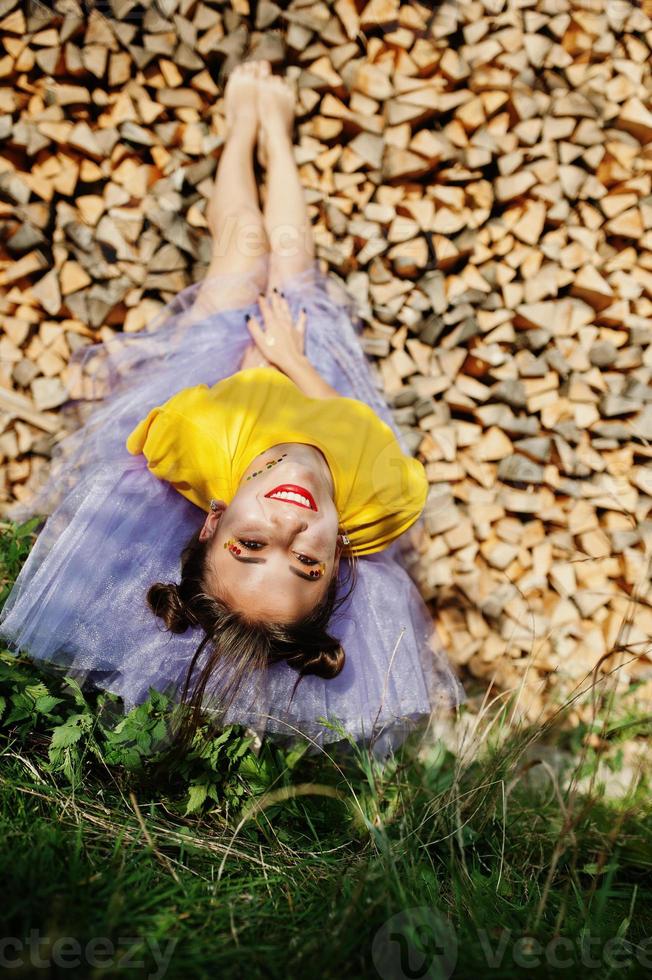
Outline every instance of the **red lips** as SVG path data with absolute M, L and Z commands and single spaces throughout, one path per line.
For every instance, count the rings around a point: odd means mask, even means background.
M 290 484 L 284 484 L 276 487 L 264 495 L 267 498 L 279 499 L 283 502 L 290 503 L 302 508 L 318 511 L 318 509 L 312 494 L 305 488 L 301 486 Z M 304 498 L 309 502 L 309 506 L 299 501 L 293 499 L 274 497 L 280 493 L 291 493 L 299 495 Z

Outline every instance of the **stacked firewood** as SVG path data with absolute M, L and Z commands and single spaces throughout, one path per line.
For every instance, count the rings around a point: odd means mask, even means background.
M 496 0 L 431 5 L 393 0 L 296 0 L 288 5 L 242 0 L 48 0 L 44 3 L 0 0 L 0 221 L 3 244 L 0 256 L 0 493 L 5 503 L 30 499 L 61 429 L 70 355 L 85 344 L 142 329 L 179 290 L 202 276 L 209 257 L 206 205 L 224 137 L 223 84 L 231 68 L 245 56 L 265 57 L 296 81 L 299 98 L 296 149 L 322 261 L 348 284 L 366 324 L 364 339 L 408 443 L 425 464 L 431 487 L 415 576 L 436 611 L 442 640 L 461 674 L 494 681 L 501 690 L 520 690 L 519 704 L 528 716 L 548 715 L 574 692 L 611 674 L 622 690 L 637 681 L 639 697 L 652 703 L 652 27 L 650 7 L 599 0 L 541 0 L 535 5 Z

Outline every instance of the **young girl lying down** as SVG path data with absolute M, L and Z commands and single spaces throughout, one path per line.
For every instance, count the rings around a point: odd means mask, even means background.
M 0 617 L 0 634 L 10 646 L 122 696 L 126 709 L 143 701 L 152 686 L 192 705 L 194 726 L 203 710 L 224 724 L 239 723 L 287 742 L 303 735 L 319 746 L 345 737 L 369 741 L 377 752 L 386 752 L 434 710 L 457 705 L 465 695 L 438 644 L 431 619 L 397 552 L 397 539 L 416 522 L 424 506 L 428 486 L 422 465 L 403 451 L 386 404 L 378 392 L 354 331 L 351 300 L 336 280 L 320 271 L 292 144 L 294 97 L 291 88 L 262 61 L 242 64 L 232 74 L 225 90 L 227 133 L 208 210 L 212 249 L 206 276 L 174 297 L 145 331 L 86 347 L 72 357 L 79 384 L 66 407 L 84 418 L 57 446 L 48 480 L 34 499 L 9 513 L 15 521 L 34 514 L 49 515 Z M 265 205 L 261 212 L 253 160 L 256 145 L 267 170 Z M 84 413 L 88 398 L 102 401 Z

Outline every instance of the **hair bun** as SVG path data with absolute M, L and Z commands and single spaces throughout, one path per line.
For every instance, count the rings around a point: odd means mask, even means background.
M 147 593 L 147 601 L 154 614 L 164 620 L 167 629 L 174 633 L 184 633 L 192 623 L 179 593 L 176 583 L 158 583 L 152 584 Z
M 288 664 L 294 669 L 298 670 L 301 675 L 314 674 L 326 679 L 332 679 L 340 673 L 345 663 L 345 653 L 341 646 L 334 641 L 333 646 L 317 652 L 299 653 L 287 657 Z

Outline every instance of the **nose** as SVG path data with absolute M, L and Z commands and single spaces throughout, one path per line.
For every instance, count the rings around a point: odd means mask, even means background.
M 303 509 L 293 504 L 283 501 L 266 499 L 268 519 L 279 533 L 286 535 L 290 538 L 307 529 L 309 525 Z

